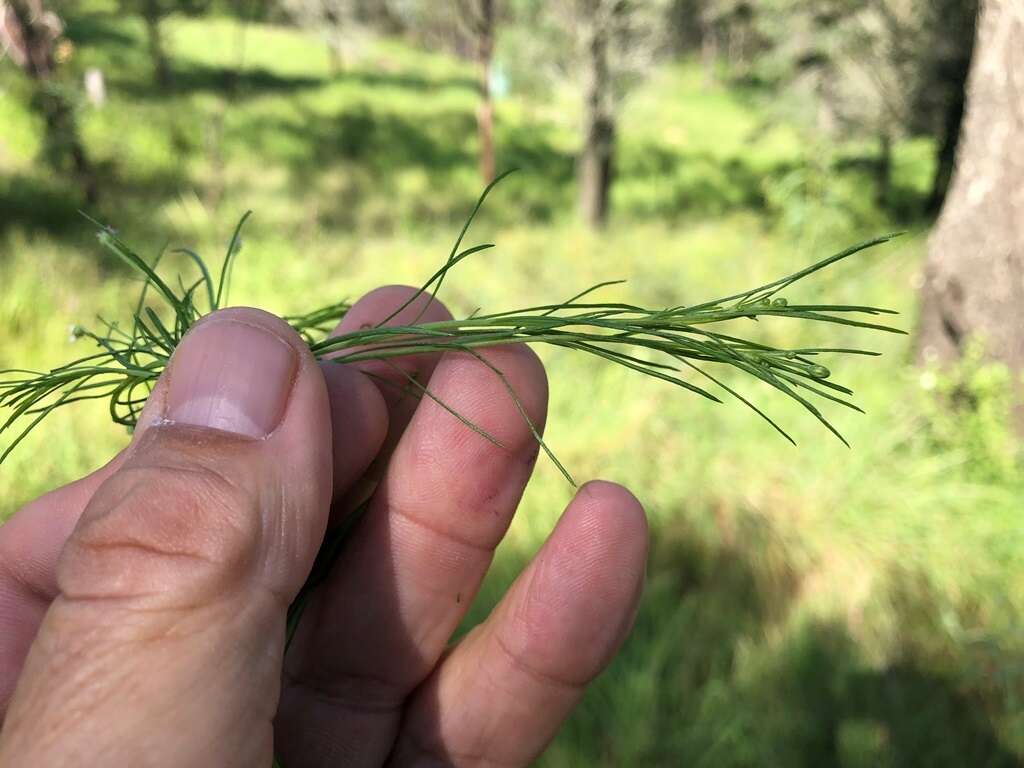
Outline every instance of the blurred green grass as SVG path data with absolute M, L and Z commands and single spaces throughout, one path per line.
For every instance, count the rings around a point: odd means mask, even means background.
M 909 368 L 906 337 L 868 338 L 885 356 L 836 364 L 834 377 L 853 386 L 868 415 L 828 411 L 854 448 L 847 450 L 798 408 L 746 382 L 733 381 L 791 429 L 800 446 L 792 449 L 741 405 L 714 406 L 660 384 L 565 353 L 542 351 L 552 383 L 548 441 L 579 480 L 600 476 L 628 484 L 649 507 L 655 540 L 648 590 L 632 639 L 541 762 L 550 766 L 637 765 L 1014 765 L 1024 757 L 1021 480 L 1015 466 L 993 475 L 1004 445 L 999 413 L 985 421 L 943 413 L 931 374 Z M 91 2 L 70 19 L 71 74 L 99 65 L 107 76 L 111 96 L 103 109 L 81 108 L 84 140 L 99 165 L 104 196 L 89 211 L 153 255 L 167 243 L 219 255 L 239 214 L 252 208 L 231 300 L 285 313 L 359 294 L 382 283 L 418 283 L 439 263 L 478 190 L 472 73 L 461 63 L 386 40 L 373 43 L 359 63 L 335 77 L 317 41 L 285 28 L 179 17 L 168 23 L 175 87 L 163 94 L 151 87 L 141 22 Z M 523 169 L 498 190 L 472 233 L 500 247 L 453 274 L 444 297 L 456 314 L 559 300 L 601 279 L 630 279 L 608 293 L 651 305 L 692 302 L 781 275 L 864 237 L 908 225 L 912 234 L 821 276 L 789 297 L 893 306 L 911 331 L 924 230 L 912 211 L 928 190 L 930 155 L 928 144 L 907 141 L 896 148 L 896 209 L 875 209 L 863 147 L 831 145 L 805 128 L 779 120 L 755 93 L 704 86 L 696 66 L 665 66 L 624 105 L 613 222 L 601 236 L 581 230 L 572 220 L 576 106 L 570 91 L 546 100 L 510 99 L 497 104 L 498 165 Z M 72 184 L 34 164 L 40 129 L 10 68 L 0 74 L 0 366 L 48 367 L 80 352 L 67 342 L 69 324 L 123 312 L 131 279 L 100 255 Z M 128 440 L 99 406 L 53 416 L 0 469 L 0 518 L 28 499 L 97 466 Z M 469 621 L 481 618 L 549 530 L 571 492 L 554 468 L 542 463 Z M 847 328 L 812 337 L 798 325 L 764 323 L 761 332 L 775 344 L 852 341 Z

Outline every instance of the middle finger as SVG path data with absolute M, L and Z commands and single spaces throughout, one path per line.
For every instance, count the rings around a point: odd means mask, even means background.
M 538 430 L 542 428 L 547 404 L 547 383 L 540 360 L 525 346 L 508 346 L 480 352 L 489 365 L 467 354 L 448 354 L 440 360 L 427 386 L 433 396 L 499 441 L 500 447 L 467 427 L 433 399 L 424 398 L 400 440 L 369 509 L 321 591 L 311 601 L 288 658 L 278 722 L 278 747 L 288 765 L 379 765 L 386 757 L 398 726 L 402 702 L 435 665 L 472 598 L 515 511 L 537 455 L 537 444 L 520 406 Z

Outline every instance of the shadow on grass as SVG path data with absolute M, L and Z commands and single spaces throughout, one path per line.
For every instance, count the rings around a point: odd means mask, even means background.
M 277 93 L 291 94 L 303 89 L 319 87 L 327 81 L 319 77 L 296 75 L 282 75 L 260 67 L 250 67 L 240 70 L 234 68 L 190 62 L 187 66 L 173 65 L 170 84 L 166 89 L 159 89 L 151 81 L 111 77 L 110 82 L 111 87 L 137 101 L 150 100 L 162 100 L 174 95 L 185 95 L 199 93 L 215 93 L 243 97 L 247 95 L 258 96 Z
M 76 186 L 49 175 L 21 174 L 0 177 L 0 262 L 11 251 L 2 243 L 15 235 L 31 239 L 41 236 L 80 250 L 105 270 L 129 270 L 127 266 L 96 242 L 97 225 L 89 218 L 114 228 L 147 259 L 153 259 L 165 243 L 162 239 L 171 233 L 162 234 L 154 227 L 152 213 L 185 185 L 184 177 L 176 172 L 170 172 L 122 177 L 114 165 L 106 164 L 96 168 L 101 198 L 90 206 Z
M 1021 765 L 1021 757 L 1001 740 L 995 723 L 1013 716 L 1022 678 L 1006 675 L 1022 668 L 1022 656 L 995 641 L 980 649 L 940 629 L 952 611 L 970 624 L 972 609 L 949 604 L 923 577 L 895 569 L 878 589 L 894 616 L 893 649 L 884 663 L 873 662 L 843 622 L 801 618 L 794 610 L 803 583 L 789 552 L 770 525 L 751 516 L 734 528 L 707 533 L 680 522 L 655 530 L 647 590 L 632 636 L 611 668 L 594 684 L 539 766 L 766 766 L 816 768 L 823 766 L 983 766 L 987 768 Z M 505 553 L 472 611 L 470 624 L 482 619 L 527 558 L 525 553 Z
M 111 49 L 130 49 L 140 45 L 141 41 L 119 28 L 117 21 L 118 17 L 110 14 L 92 13 L 66 13 L 63 19 L 66 25 L 65 32 L 66 36 L 78 46 L 86 46 L 101 47 Z
M 346 231 L 362 225 L 379 232 L 410 224 L 449 225 L 460 220 L 482 187 L 476 168 L 477 137 L 472 97 L 462 106 L 431 106 L 430 95 L 452 87 L 471 93 L 475 83 L 461 75 L 433 78 L 419 72 L 352 69 L 332 76 L 292 75 L 259 68 L 242 69 L 172 59 L 173 85 L 165 92 L 153 87 L 142 37 L 126 33 L 111 16 L 86 15 L 72 19 L 71 34 L 81 45 L 99 49 L 109 58 L 111 87 L 138 102 L 202 92 L 235 97 L 224 141 L 224 155 L 256 157 L 261 167 L 286 167 L 290 178 L 286 194 L 300 201 L 307 218 L 301 224 Z M 613 195 L 613 216 L 626 220 L 662 220 L 675 223 L 693 218 L 751 210 L 772 220 L 783 216 L 766 197 L 766 186 L 798 170 L 802 161 L 784 158 L 774 162 L 741 154 L 726 156 L 664 145 L 656 141 L 632 141 L 619 146 Z M 504 123 L 499 117 L 496 127 L 497 166 L 522 168 L 529 182 L 513 180 L 502 189 L 503 209 L 488 206 L 483 215 L 490 220 L 544 223 L 572 215 L 576 193 L 574 148 L 552 123 Z M 309 106 L 306 91 L 347 82 L 366 87 L 365 100 L 326 112 Z M 899 225 L 924 204 L 908 189 L 893 187 L 893 213 Z M 854 179 L 859 190 L 870 183 L 870 162 L 846 158 L 833 170 Z M 274 115 L 248 109 L 249 96 L 282 99 L 287 107 Z M 839 211 L 856 227 L 864 211 Z M 417 107 L 402 112 L 403 98 Z M 130 181 L 130 169 L 124 169 L 123 180 Z
M 718 215 L 742 209 L 763 212 L 768 207 L 763 185 L 767 178 L 785 175 L 797 166 L 792 160 L 759 167 L 743 156 L 721 157 L 705 151 L 685 151 L 672 149 L 655 143 L 646 142 L 624 148 L 620 154 L 619 179 L 627 188 L 619 196 L 620 203 L 633 207 L 641 216 L 673 219 L 685 214 Z M 631 183 L 644 186 L 643 192 L 634 199 L 628 187 Z
M 333 76 L 291 75 L 258 68 L 242 69 L 172 59 L 173 85 L 165 93 L 153 86 L 142 36 L 126 32 L 113 17 L 95 14 L 72 18 L 70 30 L 78 44 L 100 50 L 109 62 L 111 87 L 134 101 L 152 101 L 199 92 L 234 96 L 213 165 L 243 157 L 256 168 L 285 169 L 288 180 L 280 192 L 303 218 L 295 225 L 347 232 L 362 228 L 381 233 L 409 225 L 458 226 L 483 186 L 476 171 L 477 136 L 472 98 L 458 107 L 443 99 L 431 110 L 430 95 L 448 87 L 473 91 L 473 81 L 461 76 L 433 78 L 415 71 L 349 70 Z M 728 157 L 636 140 L 619 146 L 612 196 L 613 217 L 622 220 L 660 220 L 675 224 L 690 219 L 750 210 L 773 222 L 785 216 L 766 198 L 766 185 L 792 174 L 802 160 L 765 161 L 739 154 Z M 500 113 L 496 127 L 497 167 L 524 170 L 502 187 L 500 200 L 484 208 L 483 218 L 490 223 L 546 223 L 572 216 L 576 194 L 574 149 L 555 124 L 502 122 Z M 126 165 L 100 184 L 115 213 L 142 200 L 156 208 L 179 192 L 183 179 L 170 179 L 162 192 Z M 366 100 L 327 111 L 310 106 L 307 91 L 347 81 L 367 87 Z M 205 132 L 181 129 L 182 120 L 169 120 L 167 130 L 188 135 L 176 143 L 184 157 L 203 151 Z M 12 219 L 36 228 L 48 218 L 60 220 L 67 205 L 44 214 L 16 205 Z M 897 185 L 892 194 L 899 224 L 923 203 Z M 271 115 L 250 106 L 247 97 L 272 96 L 285 107 Z M 862 206 L 846 211 L 841 200 L 828 203 L 854 226 L 864 226 Z M 868 165 L 849 160 L 834 170 L 860 183 Z M 379 97 L 369 95 L 376 87 L 407 92 Z M 168 107 L 170 115 L 190 104 L 184 97 Z M 191 123 L 206 124 L 198 108 Z M 403 111 L 404 102 L 417 106 Z
M 210 65 L 197 62 L 172 61 L 170 84 L 166 91 L 156 88 L 151 81 L 111 77 L 111 86 L 136 100 L 160 100 L 172 95 L 186 95 L 198 93 L 215 93 L 237 97 L 258 96 L 276 93 L 292 94 L 301 90 L 341 83 L 355 84 L 368 88 L 398 88 L 428 94 L 450 88 L 472 90 L 476 86 L 470 78 L 456 77 L 434 79 L 401 72 L 378 72 L 366 70 L 351 70 L 323 76 L 307 75 L 281 75 L 263 67 L 247 66 L 242 69 L 226 66 Z
M 0 237 L 16 229 L 32 232 L 45 232 L 54 237 L 61 238 L 79 234 L 86 229 L 87 221 L 77 213 L 84 202 L 80 193 L 69 185 L 59 185 L 56 180 L 42 180 L 34 176 L 19 174 L 0 176 L 0 210 L 3 214 L 0 218 Z
M 311 110 L 295 100 L 290 115 L 272 119 L 252 117 L 239 120 L 233 139 L 266 156 L 288 147 L 279 157 L 289 166 L 293 195 L 315 196 L 322 226 L 346 230 L 358 225 L 367 210 L 371 226 L 378 230 L 393 223 L 458 221 L 482 189 L 476 170 L 476 122 L 471 109 L 445 108 L 426 114 L 401 114 L 366 102 L 327 114 Z M 624 148 L 613 192 L 615 215 L 628 218 L 671 220 L 743 210 L 766 211 L 763 183 L 766 177 L 785 175 L 796 165 L 782 162 L 763 169 L 741 157 L 719 158 L 703 152 L 683 153 L 653 144 Z M 497 167 L 519 169 L 524 172 L 503 185 L 501 196 L 507 211 L 497 211 L 493 205 L 484 209 L 485 218 L 543 223 L 572 213 L 576 193 L 574 152 L 557 139 L 555 128 L 549 124 L 497 125 Z M 419 187 L 401 176 L 410 172 L 422 174 Z

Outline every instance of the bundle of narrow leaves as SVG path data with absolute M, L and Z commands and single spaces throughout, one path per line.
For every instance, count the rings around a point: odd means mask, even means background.
M 896 312 L 871 306 L 790 303 L 779 294 L 805 278 L 855 254 L 891 240 L 896 235 L 885 235 L 860 243 L 770 283 L 698 304 L 654 309 L 623 303 L 598 302 L 588 298 L 599 289 L 625 281 L 609 281 L 592 286 L 562 302 L 439 322 L 386 326 L 389 321 L 424 294 L 436 296 L 450 270 L 466 258 L 495 246 L 489 243 L 463 248 L 464 237 L 487 196 L 503 175 L 484 190 L 444 263 L 406 303 L 378 325 L 337 336 L 327 336 L 349 309 L 347 302 L 336 303 L 305 314 L 284 318 L 301 334 L 316 357 L 342 363 L 448 351 L 474 353 L 478 348 L 509 343 L 546 344 L 577 350 L 673 384 L 715 402 L 722 402 L 711 390 L 716 388 L 738 399 L 792 443 L 790 436 L 760 408 L 724 383 L 711 372 L 716 365 L 737 368 L 798 402 L 838 438 L 845 440 L 813 403 L 819 397 L 859 411 L 848 388 L 830 380 L 830 370 L 819 361 L 822 355 L 877 355 L 864 349 L 817 347 L 780 349 L 716 330 L 732 319 L 776 317 L 842 325 L 901 334 L 901 330 L 867 319 Z M 199 254 L 181 250 L 195 265 L 198 277 L 187 287 L 178 277 L 176 290 L 157 273 L 158 263 L 148 264 L 110 229 L 97 223 L 99 243 L 144 279 L 129 329 L 100 319 L 100 332 L 75 325 L 72 336 L 93 340 L 99 351 L 47 372 L 14 369 L 0 372 L 0 407 L 11 411 L 0 425 L 1 434 L 30 418 L 0 455 L 0 463 L 38 423 L 57 408 L 84 400 L 106 400 L 113 422 L 132 428 L 151 390 L 184 334 L 204 315 L 222 307 L 247 213 L 237 225 L 216 280 Z M 411 379 L 408 384 L 427 397 L 433 396 L 422 383 Z M 569 481 L 570 475 L 541 440 L 542 446 Z M 701 385 L 682 377 L 689 370 Z M 466 426 L 494 439 L 464 419 Z

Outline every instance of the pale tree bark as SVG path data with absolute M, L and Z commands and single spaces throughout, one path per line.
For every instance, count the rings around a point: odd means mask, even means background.
M 609 59 L 613 19 L 612 15 L 619 12 L 618 3 L 599 0 L 587 0 L 583 3 L 585 10 L 580 19 L 583 55 L 583 143 L 577 163 L 577 176 L 580 214 L 584 222 L 593 228 L 599 228 L 606 224 L 609 206 L 609 194 L 614 168 L 614 152 L 616 127 L 613 76 Z
M 716 67 L 720 56 L 717 32 L 709 15 L 706 11 L 701 20 L 701 33 L 700 56 L 702 68 L 702 87 L 708 89 L 715 85 L 717 78 Z
M 489 184 L 495 176 L 494 113 L 491 86 L 492 67 L 496 36 L 498 0 L 460 0 L 456 6 L 461 23 L 469 38 L 477 68 L 478 82 L 477 128 L 479 149 L 479 169 L 482 184 Z
M 977 339 L 991 358 L 1004 362 L 1018 373 L 1024 368 L 1024 0 L 982 0 L 967 94 L 967 105 L 952 182 L 929 245 L 922 292 L 922 311 L 916 344 L 917 358 L 924 362 L 946 362 L 957 358 L 972 339 Z
M 280 4 L 296 22 L 322 36 L 325 42 L 330 74 L 336 76 L 341 74 L 369 31 L 364 20 L 363 4 L 357 0 L 281 0 Z M 242 18 L 248 18 L 252 13 L 246 0 L 235 0 L 237 7 L 236 12 L 241 11 Z
M 0 42 L 6 55 L 33 80 L 44 80 L 52 75 L 54 68 L 54 44 L 63 32 L 63 24 L 58 16 L 44 7 L 41 0 L 8 0 L 0 3 Z

